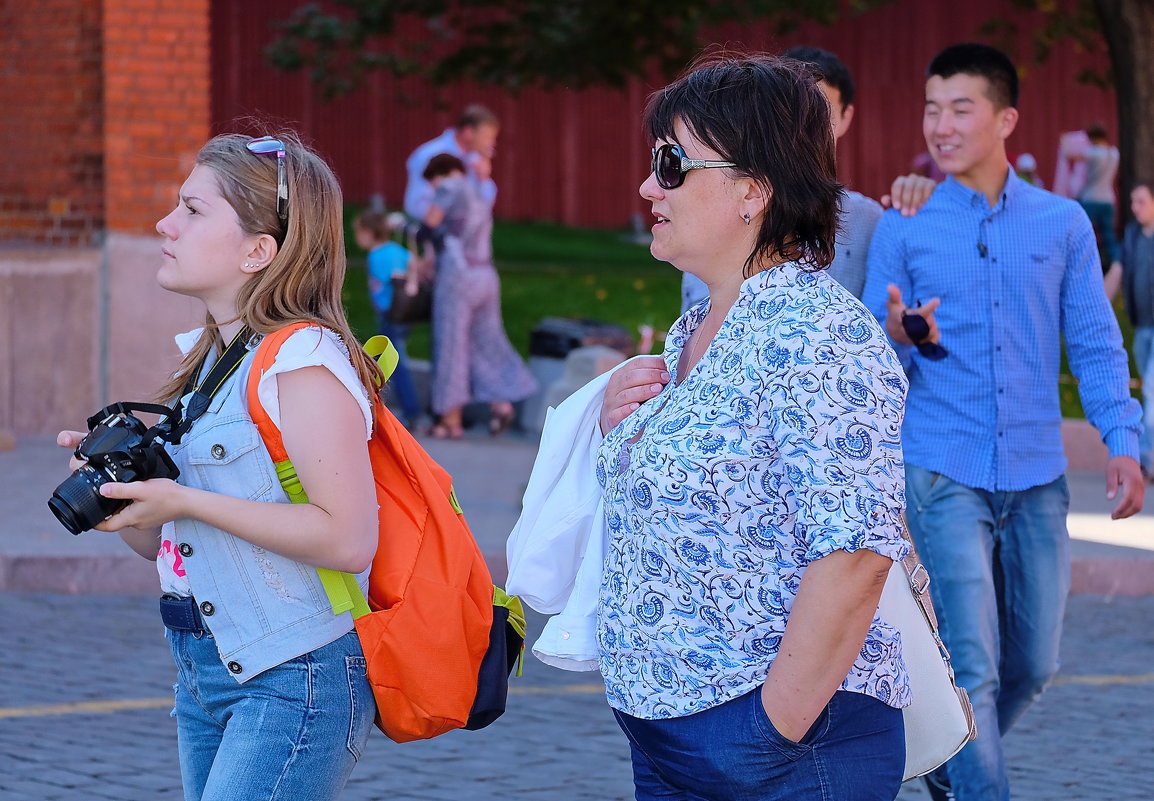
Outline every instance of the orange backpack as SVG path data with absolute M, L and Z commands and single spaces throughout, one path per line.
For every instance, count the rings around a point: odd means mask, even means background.
M 376 726 L 397 743 L 430 738 L 456 728 L 482 728 L 503 713 L 510 671 L 521 656 L 525 626 L 520 600 L 493 586 L 489 570 L 457 502 L 450 476 L 417 442 L 378 397 L 373 396 L 374 432 L 368 444 L 379 504 L 379 539 L 370 574 L 367 603 L 354 575 L 318 568 L 335 614 L 352 611 L 377 705 Z M 296 330 L 316 326 L 304 322 L 289 325 L 265 337 L 256 350 L 247 386 L 249 411 L 275 464 L 282 485 L 293 502 L 307 502 L 276 427 L 258 400 L 259 377 L 272 365 L 281 346 Z M 373 337 L 365 349 L 382 363 L 383 382 L 396 366 L 396 352 L 385 337 Z

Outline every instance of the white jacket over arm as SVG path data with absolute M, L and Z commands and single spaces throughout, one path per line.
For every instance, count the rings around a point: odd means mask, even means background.
M 539 450 L 523 499 L 523 510 L 507 542 L 508 577 L 506 588 L 537 611 L 552 615 L 532 650 L 536 658 L 555 667 L 571 670 L 597 670 L 596 620 L 607 538 L 601 489 L 595 474 L 597 450 L 602 440 L 599 418 L 611 371 L 597 377 L 547 413 Z

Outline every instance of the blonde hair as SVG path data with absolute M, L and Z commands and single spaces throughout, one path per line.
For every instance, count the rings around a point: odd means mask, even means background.
M 335 331 L 348 346 L 354 368 L 371 398 L 379 391 L 380 370 L 358 344 L 350 329 L 341 298 L 346 268 L 343 222 L 343 199 L 339 184 L 330 167 L 291 131 L 275 134 L 285 145 L 288 189 L 287 222 L 282 224 L 277 212 L 277 156 L 251 153 L 245 146 L 252 138 L 241 134 L 219 134 L 204 145 L 196 156 L 196 164 L 211 168 L 222 196 L 236 212 L 242 230 L 249 235 L 270 234 L 280 246 L 273 260 L 244 284 L 237 298 L 238 319 L 254 332 L 267 335 L 293 322 L 309 322 Z M 179 398 L 187 380 L 214 348 L 224 349 L 218 325 L 229 321 L 217 321 L 206 313 L 205 333 L 185 356 L 174 376 L 159 390 L 161 402 L 169 403 Z

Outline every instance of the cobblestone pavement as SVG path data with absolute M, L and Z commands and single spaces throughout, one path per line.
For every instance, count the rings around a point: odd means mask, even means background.
M 168 713 L 173 671 L 151 595 L 78 596 L 0 592 L 0 801 L 147 801 L 180 798 L 174 724 Z M 344 796 L 344 801 L 477 801 L 523 799 L 538 801 L 611 801 L 632 798 L 627 747 L 601 695 L 598 674 L 556 671 L 528 658 L 524 677 L 516 680 L 507 715 L 480 732 L 455 732 L 427 742 L 397 745 L 375 732 Z M 1154 700 L 1154 597 L 1110 598 L 1086 595 L 1070 598 L 1061 677 L 1007 740 L 1015 799 L 1026 801 L 1152 801 L 1154 789 L 1150 715 Z M 904 788 L 901 801 L 923 801 L 928 797 L 917 784 Z M 531 637 L 542 622 L 533 618 Z

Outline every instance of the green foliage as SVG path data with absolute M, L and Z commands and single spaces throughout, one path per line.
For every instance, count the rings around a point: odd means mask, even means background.
M 1066 418 L 1084 418 L 1085 414 L 1080 400 L 1077 380 L 1073 377 L 1066 358 L 1065 348 L 1063 345 L 1059 379 L 1059 388 L 1062 416 Z M 1133 328 L 1125 312 L 1121 292 L 1113 300 L 1113 306 L 1122 334 L 1124 346 L 1129 356 L 1128 360 L 1130 375 L 1130 391 L 1132 396 L 1141 401 L 1140 373 L 1134 360 L 1132 347 L 1133 337 Z
M 292 71 L 305 69 L 326 98 L 344 94 L 361 83 L 366 73 L 379 68 L 398 76 L 420 75 L 437 85 L 466 80 L 495 85 L 514 91 L 536 83 L 577 88 L 593 85 L 622 87 L 630 77 L 647 74 L 652 68 L 667 76 L 680 71 L 705 44 L 701 32 L 725 22 L 775 21 L 779 33 L 791 31 L 806 19 L 832 25 L 844 9 L 856 14 L 892 0 L 659 0 L 583 0 L 574 3 L 545 0 L 333 0 L 323 6 L 312 2 L 296 9 L 288 19 L 274 23 L 280 35 L 266 50 L 266 57 L 277 67 Z
M 1105 43 L 1101 23 L 1094 0 L 1010 0 L 1009 7 L 1016 16 L 1000 16 L 989 20 L 980 27 L 978 33 L 995 46 L 1012 55 L 1016 52 L 1022 24 L 1018 20 L 1025 17 L 1032 50 L 1029 60 L 1038 65 L 1048 60 L 1058 46 L 1068 42 L 1078 51 L 1095 52 L 1103 48 Z M 1080 71 L 1076 80 L 1108 90 L 1113 84 L 1112 75 L 1087 68 Z

